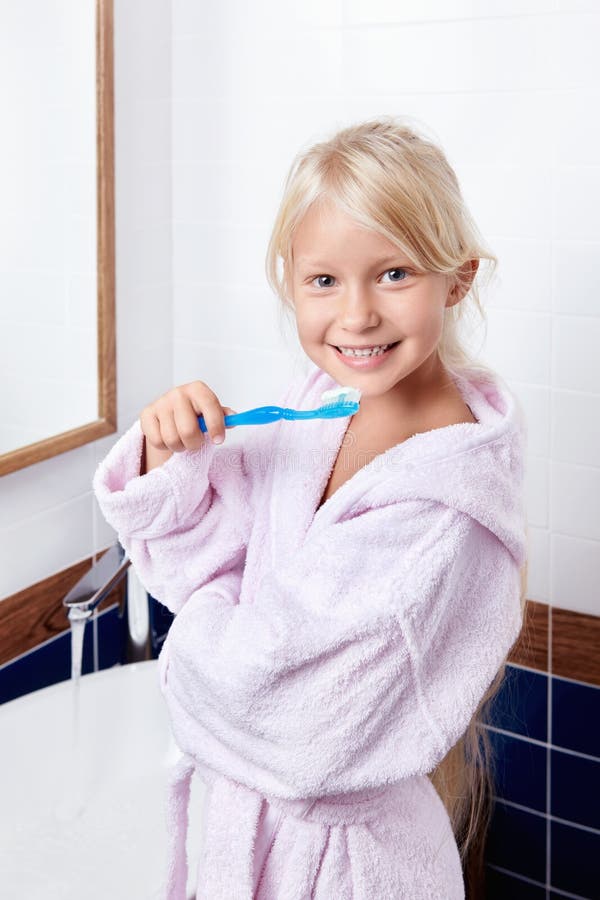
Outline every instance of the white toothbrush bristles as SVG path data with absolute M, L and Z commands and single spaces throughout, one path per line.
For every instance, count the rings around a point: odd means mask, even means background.
M 359 403 L 361 394 L 360 389 L 348 386 L 344 386 L 328 390 L 322 393 L 321 398 L 323 405 L 336 405 L 343 402 L 352 403 Z

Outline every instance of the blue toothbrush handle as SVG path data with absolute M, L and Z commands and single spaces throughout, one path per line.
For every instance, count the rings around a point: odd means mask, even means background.
M 280 407 L 276 406 L 264 406 L 240 413 L 225 415 L 224 420 L 225 426 L 249 424 L 267 424 L 282 418 L 284 410 Z M 199 416 L 198 421 L 202 432 L 206 434 L 207 428 L 203 416 Z
M 224 415 L 224 426 L 251 424 L 268 424 L 283 418 L 289 420 L 298 420 L 320 418 L 331 418 L 352 415 L 358 411 L 359 403 L 351 401 L 346 401 L 331 406 L 327 405 L 313 410 L 298 410 L 276 406 L 265 406 L 256 408 L 240 413 Z M 199 416 L 198 421 L 202 432 L 206 434 L 207 430 L 203 416 Z

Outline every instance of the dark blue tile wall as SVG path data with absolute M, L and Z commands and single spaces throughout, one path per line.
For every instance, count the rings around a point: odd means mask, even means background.
M 486 873 L 486 894 L 487 900 L 546 900 L 546 893 L 545 888 L 503 872 L 488 867 Z
M 600 757 L 600 688 L 583 685 L 554 677 L 552 681 L 552 741 L 553 745 L 567 748 L 596 757 Z
M 548 693 L 548 679 L 545 674 L 507 664 L 505 677 L 501 687 L 493 702 L 491 718 L 495 727 L 544 742 L 547 740 L 548 726 L 547 701 Z
M 490 709 L 488 732 L 494 755 L 495 802 L 486 852 L 486 898 L 513 900 L 521 898 L 582 898 L 586 900 L 600 900 L 600 688 L 546 675 L 508 664 L 504 682 Z M 549 753 L 548 697 L 550 693 L 552 740 Z M 547 840 L 548 819 L 551 823 L 550 840 Z M 546 873 L 550 870 L 550 883 L 546 884 Z
M 544 812 L 546 808 L 546 747 L 539 744 L 535 744 L 523 738 L 514 737 L 490 731 L 489 735 L 495 757 L 494 777 L 496 788 L 495 792 L 498 797 L 526 807 Z
M 551 878 L 552 886 L 592 900 L 600 900 L 600 834 L 553 821 L 551 829 Z
M 575 823 L 594 828 L 600 832 L 600 761 L 553 749 L 551 753 L 551 812 L 554 817 L 568 820 Z M 579 785 L 581 789 L 573 790 L 574 785 Z
M 533 814 L 496 800 L 487 846 L 486 859 L 489 863 L 530 878 L 544 884 L 546 867 L 546 820 L 544 816 Z
M 167 608 L 154 598 L 149 595 L 149 608 L 151 641 L 152 657 L 156 659 L 158 656 L 163 643 L 174 617 L 174 616 Z

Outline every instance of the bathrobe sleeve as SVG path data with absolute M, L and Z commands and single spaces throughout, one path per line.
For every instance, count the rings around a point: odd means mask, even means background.
M 220 773 L 262 793 L 294 800 L 381 786 L 413 775 L 430 773 L 463 734 L 477 706 L 521 629 L 519 567 L 494 533 L 464 513 L 430 500 L 403 500 L 329 525 L 303 544 L 286 567 L 266 574 L 253 603 L 238 605 L 225 586 L 217 584 L 193 593 L 172 625 L 159 660 L 161 689 L 168 705 L 173 732 L 181 749 Z
M 98 466 L 93 479 L 93 489 L 103 516 L 114 529 L 145 589 L 174 613 L 178 613 L 192 591 L 221 576 L 241 578 L 254 512 L 254 505 L 269 465 L 269 449 L 280 424 L 243 426 L 244 433 L 237 446 L 231 439 L 232 431 L 228 431 L 223 445 L 218 446 L 207 440 L 199 450 L 174 453 L 167 461 L 144 475 L 139 475 L 144 437 L 139 419 L 121 436 Z M 298 384 L 296 379 L 284 392 L 277 405 L 289 405 Z

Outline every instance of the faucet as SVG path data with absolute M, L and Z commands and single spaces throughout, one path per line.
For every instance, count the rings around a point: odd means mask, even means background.
M 102 556 L 72 588 L 63 599 L 62 604 L 68 608 L 68 617 L 70 622 L 89 619 L 99 604 L 128 573 L 131 562 L 122 546 L 118 542 L 105 552 Z M 151 659 L 150 646 L 150 633 L 147 612 L 147 596 L 144 590 L 142 598 L 128 577 L 127 593 L 128 625 L 126 663 Z M 124 591 L 119 602 L 119 618 L 123 618 L 125 611 Z M 144 611 L 141 607 L 143 603 L 146 607 Z

